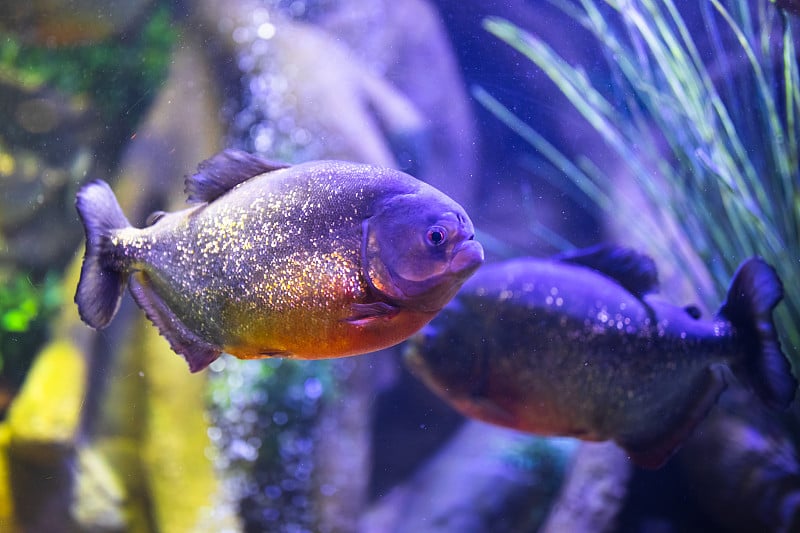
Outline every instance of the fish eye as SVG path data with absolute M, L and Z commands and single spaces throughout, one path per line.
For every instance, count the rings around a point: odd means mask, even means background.
M 441 245 L 445 243 L 447 239 L 447 230 L 441 226 L 435 225 L 428 228 L 426 236 L 427 242 L 432 245 L 437 246 Z

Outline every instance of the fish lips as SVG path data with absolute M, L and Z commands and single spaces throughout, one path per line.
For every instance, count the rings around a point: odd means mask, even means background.
M 438 274 L 422 281 L 406 279 L 390 268 L 385 272 L 391 277 L 392 292 L 390 293 L 375 284 L 372 276 L 367 275 L 367 280 L 373 291 L 399 307 L 412 308 L 418 311 L 436 313 L 455 295 L 462 285 L 480 266 L 484 260 L 484 252 L 481 244 L 471 238 L 456 245 L 449 262 L 443 270 Z
M 410 302 L 415 300 L 415 307 L 422 311 L 437 312 L 453 298 L 463 284 L 482 264 L 484 260 L 484 251 L 480 243 L 470 238 L 459 243 L 456 247 L 445 271 L 421 284 L 414 284 L 415 291 L 408 290 L 404 291 Z
M 477 241 L 473 239 L 469 239 L 462 242 L 456 249 L 449 265 L 449 272 L 465 279 L 472 275 L 481 265 L 484 260 L 484 251 L 482 245 Z

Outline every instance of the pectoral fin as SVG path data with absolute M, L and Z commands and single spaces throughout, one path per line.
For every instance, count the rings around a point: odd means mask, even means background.
M 393 317 L 399 312 L 398 308 L 385 302 L 375 302 L 364 304 L 351 304 L 352 315 L 344 320 L 354 325 L 363 326 L 368 324 L 376 320 L 389 319 Z
M 202 339 L 186 327 L 180 319 L 173 313 L 162 299 L 153 291 L 145 274 L 137 273 L 130 278 L 130 291 L 135 301 L 143 310 L 145 314 L 158 329 L 161 335 L 166 338 L 173 350 L 184 357 L 189 365 L 191 372 L 197 372 L 205 368 L 218 358 L 222 351 L 220 348 Z

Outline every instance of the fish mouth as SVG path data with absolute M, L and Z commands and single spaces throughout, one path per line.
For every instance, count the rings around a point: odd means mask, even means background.
M 484 251 L 482 245 L 471 236 L 469 239 L 462 242 L 455 250 L 449 266 L 449 271 L 454 274 L 467 277 L 471 275 L 484 262 Z

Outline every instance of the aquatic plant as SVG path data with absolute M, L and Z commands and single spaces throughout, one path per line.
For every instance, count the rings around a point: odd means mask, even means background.
M 590 80 L 580 67 L 571 65 L 547 43 L 505 20 L 491 17 L 483 22 L 487 30 L 526 56 L 546 74 L 604 140 L 614 160 L 614 166 L 583 157 L 572 160 L 483 89 L 474 89 L 475 98 L 540 152 L 576 188 L 605 212 L 613 224 L 624 228 L 632 246 L 640 246 L 679 269 L 708 310 L 717 308 L 736 268 L 748 256 L 759 255 L 775 266 L 785 284 L 786 300 L 777 310 L 778 325 L 795 368 L 800 370 L 800 286 L 795 282 L 800 256 L 800 182 L 798 178 L 800 95 L 795 37 L 797 22 L 766 0 L 700 0 L 705 34 L 691 33 L 674 0 L 548 0 L 594 35 L 608 60 L 611 95 L 605 84 Z M 711 50 L 700 54 L 699 42 Z
M 49 275 L 40 283 L 34 283 L 25 273 L 15 273 L 0 277 L 0 375 L 16 385 L 21 384 L 41 337 L 47 329 L 47 324 L 59 307 L 61 302 L 57 276 Z

